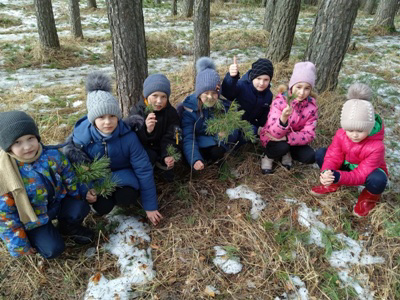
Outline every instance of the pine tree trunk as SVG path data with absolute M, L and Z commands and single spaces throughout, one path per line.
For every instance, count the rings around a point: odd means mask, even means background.
M 264 22 L 263 26 L 264 30 L 270 31 L 272 27 L 273 23 L 274 14 L 275 12 L 275 8 L 277 0 L 266 0 L 265 11 L 264 18 Z
M 69 11 L 70 15 L 71 31 L 72 35 L 76 38 L 83 38 L 83 34 L 82 30 L 80 14 L 79 1 L 80 0 L 69 0 Z
M 261 8 L 262 7 L 266 7 L 266 3 L 267 5 L 268 0 L 262 0 Z
M 97 7 L 97 5 L 96 0 L 87 0 L 87 6 L 88 8 L 92 8 L 96 9 Z
M 187 18 L 189 18 L 193 16 L 193 12 L 194 0 L 184 0 L 183 5 L 183 13 L 181 14 Z
M 389 32 L 393 32 L 395 31 L 394 20 L 398 7 L 398 0 L 381 0 L 378 6 L 374 20 L 375 22 L 375 26 L 379 26 L 386 29 Z
M 349 45 L 352 29 L 357 15 L 358 5 L 358 1 L 340 0 L 333 1 L 329 0 L 323 0 L 320 5 L 316 20 L 309 40 L 305 54 L 306 60 L 313 62 L 316 66 L 317 72 L 316 91 L 321 92 L 327 90 L 332 90 L 336 88 L 338 81 L 338 77 L 342 64 L 345 55 Z
M 161 4 L 161 0 L 154 0 L 154 4 L 156 5 L 160 5 Z
M 53 13 L 51 0 L 34 0 L 35 9 L 37 21 L 39 37 L 40 43 L 42 48 L 48 48 L 59 49 L 60 45 L 58 37 Z
M 175 16 L 177 15 L 177 0 L 172 0 L 172 15 Z
M 210 0 L 195 0 L 194 5 L 194 62 L 196 63 L 197 59 L 203 56 L 210 56 Z
M 367 0 L 364 6 L 364 12 L 370 15 L 374 14 L 374 12 L 377 6 L 377 0 Z
M 280 0 L 276 2 L 275 10 L 275 14 L 270 36 L 268 42 L 267 48 L 266 57 L 276 62 L 286 60 L 289 58 L 292 45 L 295 33 L 296 25 L 299 13 L 300 12 L 301 0 Z
M 122 0 L 117 1 L 111 0 L 107 0 L 108 15 L 112 40 L 114 67 L 116 72 L 117 92 L 123 115 L 127 116 L 131 107 L 139 100 L 142 94 L 142 87 L 148 71 L 146 45 L 143 14 L 142 7 L 142 1 Z

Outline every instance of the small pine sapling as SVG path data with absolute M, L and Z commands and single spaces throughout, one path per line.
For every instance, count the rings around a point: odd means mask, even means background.
M 115 190 L 117 186 L 117 182 L 113 177 L 110 168 L 110 159 L 104 156 L 100 158 L 95 156 L 94 161 L 90 163 L 72 164 L 77 178 L 77 183 L 85 184 L 87 186 L 93 182 L 94 182 L 93 188 L 96 192 L 96 194 L 106 197 L 112 194 Z
M 218 135 L 219 140 L 226 143 L 228 141 L 228 137 L 236 130 L 240 130 L 243 132 L 245 140 L 249 140 L 254 143 L 256 138 L 251 125 L 248 121 L 242 119 L 242 115 L 244 114 L 244 110 L 238 110 L 238 104 L 234 101 L 232 102 L 229 108 L 226 112 L 223 105 L 221 101 L 217 101 L 214 107 L 214 118 L 206 120 L 206 124 L 207 126 L 206 133 L 210 135 Z
M 173 161 L 178 162 L 181 158 L 181 153 L 171 144 L 169 144 L 166 149 L 168 156 L 170 156 L 175 160 Z

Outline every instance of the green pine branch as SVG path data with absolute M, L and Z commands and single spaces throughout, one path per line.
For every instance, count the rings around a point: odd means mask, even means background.
M 251 142 L 255 142 L 256 138 L 254 134 L 253 129 L 251 125 L 248 121 L 242 119 L 242 115 L 244 114 L 244 110 L 238 110 L 238 104 L 234 101 L 232 102 L 230 107 L 226 113 L 223 105 L 221 101 L 218 101 L 214 108 L 214 118 L 206 120 L 206 124 L 207 126 L 206 133 L 210 135 L 217 135 L 219 140 L 223 142 L 227 142 L 229 135 L 233 134 L 236 129 L 240 130 L 243 132 L 245 140 L 250 140 Z
M 107 196 L 111 195 L 115 190 L 117 186 L 117 181 L 113 178 L 112 173 L 109 167 L 110 165 L 110 160 L 107 156 L 100 157 L 95 157 L 92 163 L 84 163 L 78 164 L 74 163 L 73 166 L 76 176 L 78 182 L 87 186 L 94 181 L 94 189 L 98 195 Z
M 181 159 L 181 153 L 171 144 L 169 144 L 166 149 L 167 153 L 167 155 L 173 157 L 174 161 L 177 162 Z
M 147 115 L 154 112 L 154 107 L 151 103 L 147 103 L 149 104 L 145 107 L 145 111 L 144 111 L 146 115 Z

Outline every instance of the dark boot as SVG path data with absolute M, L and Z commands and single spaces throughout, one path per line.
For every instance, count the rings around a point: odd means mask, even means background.
M 65 222 L 59 221 L 59 225 L 58 227 L 61 234 L 68 237 L 78 244 L 88 244 L 94 241 L 94 232 L 90 229 L 81 225 L 82 224 L 70 224 Z
M 361 217 L 367 216 L 372 209 L 376 206 L 377 202 L 379 202 L 381 194 L 373 194 L 369 192 L 365 187 L 359 196 L 357 204 L 353 207 L 353 212 L 356 216 Z

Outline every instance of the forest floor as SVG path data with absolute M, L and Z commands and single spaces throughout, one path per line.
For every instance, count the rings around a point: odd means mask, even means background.
M 368 84 L 374 92 L 374 107 L 385 120 L 386 156 L 391 179 L 381 202 L 368 218 L 358 219 L 351 213 L 361 187 L 346 188 L 324 198 L 315 198 L 309 194 L 310 188 L 318 183 L 318 167 L 297 165 L 289 172 L 278 165 L 273 176 L 260 175 L 260 146 L 248 144 L 236 153 L 229 155 L 221 166 L 212 165 L 200 174 L 190 175 L 190 169 L 182 164 L 177 169 L 177 180 L 173 183 L 165 183 L 160 174 L 156 174 L 158 196 L 164 221 L 156 227 L 150 226 L 143 217 L 143 212 L 132 209 L 116 210 L 113 215 L 103 218 L 90 214 L 85 223 L 97 231 L 96 245 L 77 246 L 67 242 L 68 248 L 60 258 L 47 261 L 37 255 L 18 259 L 10 258 L 4 245 L 0 243 L 0 299 L 222 299 L 400 299 L 400 196 L 400 122 L 400 34 L 385 35 L 372 29 L 373 19 L 360 11 L 353 30 L 351 45 L 346 55 L 336 91 L 320 94 L 317 100 L 320 108 L 317 139 L 312 143 L 315 148 L 328 145 L 339 126 L 340 112 L 348 85 L 357 81 Z M 60 143 L 70 133 L 76 121 L 86 113 L 84 83 L 86 74 L 98 69 L 113 74 L 111 41 L 104 1 L 98 1 L 99 9 L 93 10 L 81 7 L 84 39 L 77 41 L 70 37 L 67 1 L 52 0 L 62 50 L 45 55 L 40 50 L 32 1 L 0 0 L 0 110 L 21 109 L 33 115 L 38 123 L 44 144 Z M 152 1 L 145 1 L 144 15 L 148 54 L 149 73 L 164 72 L 172 82 L 171 103 L 176 104 L 193 92 L 192 53 L 193 26 L 190 19 L 170 16 L 169 2 L 155 8 Z M 268 33 L 262 31 L 263 9 L 250 4 L 212 4 L 211 23 L 211 56 L 216 62 L 221 78 L 226 73 L 234 55 L 238 58 L 241 73 L 246 72 L 254 60 L 263 56 Z M 289 63 L 275 64 L 272 92 L 279 84 L 288 82 L 294 63 L 301 60 L 317 13 L 315 7 L 302 7 Z M 400 19 L 398 15 L 394 23 L 400 30 Z

